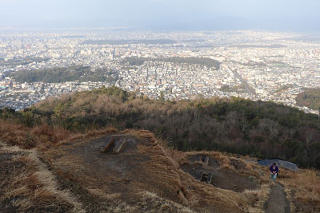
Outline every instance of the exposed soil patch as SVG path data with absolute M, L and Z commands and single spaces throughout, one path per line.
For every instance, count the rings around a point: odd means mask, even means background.
M 102 152 L 107 153 L 121 153 L 132 152 L 136 151 L 137 147 L 137 144 L 139 144 L 139 141 L 133 137 L 131 136 L 125 136 L 117 135 L 113 135 L 99 140 L 106 144 L 104 148 L 103 147 Z
M 245 190 L 246 189 L 252 190 L 256 189 L 260 186 L 259 185 L 256 180 L 251 178 L 252 177 L 244 176 L 240 175 L 229 169 L 223 169 L 219 170 L 215 173 L 213 173 L 213 177 L 212 181 L 213 185 L 214 185 L 220 188 L 232 190 L 237 192 L 241 192 Z
M 121 137 L 119 136 L 108 136 L 102 138 L 96 139 L 86 143 L 81 143 L 71 148 L 67 147 L 66 151 L 70 152 L 75 157 L 81 160 L 89 171 L 88 172 L 92 174 L 96 174 L 98 176 L 115 176 L 119 178 L 126 178 L 134 172 L 138 170 L 143 167 L 143 163 L 150 159 L 150 157 L 136 152 L 135 151 L 139 142 L 138 140 L 128 136 Z M 109 147 L 111 151 L 118 146 L 123 141 L 127 141 L 125 149 L 120 152 L 116 153 L 112 151 L 109 152 L 104 150 L 111 142 L 116 145 L 113 147 Z
M 49 167 L 56 176 L 62 189 L 69 189 L 79 200 L 83 204 L 83 208 L 88 212 L 154 212 L 155 209 L 160 212 L 193 212 L 192 209 L 201 212 L 205 209 L 211 212 L 242 212 L 242 206 L 238 206 L 236 202 L 243 202 L 237 194 L 233 192 L 229 195 L 221 198 L 221 194 L 227 193 L 211 186 L 213 190 L 207 190 L 205 185 L 197 181 L 192 177 L 180 170 L 179 164 L 166 153 L 166 150 L 161 146 L 150 132 L 144 131 L 133 131 L 132 134 L 126 133 L 119 135 L 110 135 L 91 140 L 68 143 L 47 151 L 43 156 Z M 230 195 L 234 201 L 231 205 L 229 200 Z
M 59 154 L 57 157 L 56 152 L 48 152 L 45 156 L 50 158 L 47 162 L 56 173 L 60 183 L 65 189 L 69 189 L 79 197 L 80 201 L 84 204 L 86 211 L 91 212 L 99 212 L 103 211 L 110 212 L 127 212 L 130 207 L 130 212 L 142 212 L 138 204 L 142 202 L 141 197 L 141 193 L 148 190 L 157 192 L 167 199 L 171 199 L 177 202 L 182 202 L 176 192 L 180 190 L 178 182 L 178 178 L 172 179 L 174 182 L 170 183 L 161 180 L 171 173 L 164 169 L 168 169 L 173 171 L 174 167 L 162 154 L 161 148 L 153 142 L 128 135 L 112 135 L 72 145 L 67 144 L 60 147 Z M 161 168 L 162 161 L 166 168 Z M 62 153 L 66 154 L 60 155 Z
M 265 212 L 268 213 L 290 213 L 290 205 L 283 187 L 280 184 L 276 184 L 272 186 L 270 196 L 269 194 L 269 199 L 265 204 Z
M 211 156 L 204 154 L 198 154 L 194 155 L 189 155 L 187 159 L 191 162 L 200 162 L 214 168 L 216 168 L 220 167 L 220 162 L 216 159 Z
M 212 176 L 211 183 L 212 184 L 217 187 L 220 188 L 232 190 L 237 192 L 241 192 L 245 190 L 245 189 L 249 189 L 251 190 L 256 189 L 260 186 L 259 185 L 256 180 L 252 178 L 247 176 L 241 175 L 229 169 L 221 168 L 223 169 L 218 169 L 210 167 L 203 167 L 203 165 L 198 163 L 186 163 L 182 165 L 181 164 L 181 168 L 186 172 L 190 174 L 195 178 L 198 180 L 200 180 L 202 174 L 206 173 L 211 175 Z
M 185 164 L 181 165 L 181 169 L 186 172 L 190 174 L 192 176 L 198 180 L 202 179 L 201 178 L 201 175 L 205 172 L 209 172 L 207 173 L 213 172 L 213 170 L 204 169 L 201 164 L 197 163 L 192 164 L 188 163 L 183 163 Z
M 240 160 L 235 159 L 231 158 L 230 160 L 230 164 L 237 170 L 244 170 L 246 168 L 246 164 Z

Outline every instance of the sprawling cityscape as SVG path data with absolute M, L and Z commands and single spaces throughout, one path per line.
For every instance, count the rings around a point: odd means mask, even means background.
M 198 97 L 240 97 L 252 100 L 272 101 L 299 108 L 307 112 L 318 113 L 318 111 L 296 105 L 296 96 L 308 88 L 317 88 L 320 84 L 320 38 L 300 34 L 245 31 L 193 32 L 168 32 L 164 33 L 144 32 L 106 31 L 102 30 L 88 31 L 79 31 L 55 33 L 45 32 L 0 32 L 0 108 L 8 107 L 20 110 L 51 96 L 58 96 L 62 94 L 102 87 L 115 86 L 154 98 L 162 97 L 166 99 L 190 99 Z

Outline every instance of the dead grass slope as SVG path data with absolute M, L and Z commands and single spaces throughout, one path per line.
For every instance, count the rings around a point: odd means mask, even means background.
M 70 192 L 65 190 L 60 190 L 55 178 L 43 163 L 39 159 L 36 150 L 27 150 L 14 146 L 8 146 L 0 142 L 0 185 L 1 183 L 0 192 L 0 212 L 83 212 L 82 206 Z

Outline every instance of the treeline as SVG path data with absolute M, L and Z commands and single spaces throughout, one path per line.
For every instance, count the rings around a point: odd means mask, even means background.
M 167 141 L 170 146 L 183 151 L 196 150 L 216 150 L 255 156 L 262 158 L 278 158 L 294 162 L 303 167 L 311 167 L 320 168 L 320 123 L 316 115 L 308 114 L 293 108 L 269 102 L 255 102 L 238 98 L 224 99 L 219 98 L 176 101 L 152 100 L 146 97 L 141 96 L 113 87 L 78 93 L 60 98 L 45 101 L 23 112 L 10 112 L 2 110 L 1 117 L 6 120 L 14 117 L 20 122 L 30 126 L 45 123 L 51 126 L 59 126 L 71 131 L 84 131 L 109 126 L 113 126 L 119 129 L 133 128 L 138 129 L 146 129 L 152 131 L 158 136 Z
M 50 60 L 47 58 L 31 57 L 26 57 L 24 58 L 15 58 L 7 60 L 5 60 L 2 58 L 0 58 L 0 66 L 10 66 L 27 65 L 33 63 L 38 63 Z
M 144 62 L 149 61 L 169 62 L 170 63 L 182 63 L 194 65 L 199 65 L 206 66 L 210 68 L 220 69 L 220 62 L 210 58 L 200 57 L 167 57 L 165 58 L 161 57 L 157 58 L 137 57 L 127 57 L 122 61 L 125 63 L 127 63 L 132 66 L 139 66 L 143 64 Z
M 76 81 L 85 82 L 89 81 L 94 82 L 105 82 L 114 83 L 118 77 L 117 72 L 107 69 L 99 69 L 92 71 L 90 67 L 86 66 L 72 66 L 68 67 L 59 67 L 55 68 L 38 70 L 22 71 L 13 72 L 11 75 L 16 81 L 21 82 L 29 82 L 27 83 L 36 82 L 57 83 L 61 83 L 69 81 Z
M 307 89 L 303 92 L 297 95 L 296 100 L 297 104 L 300 106 L 305 106 L 314 110 L 320 110 L 320 88 L 309 88 L 311 89 Z

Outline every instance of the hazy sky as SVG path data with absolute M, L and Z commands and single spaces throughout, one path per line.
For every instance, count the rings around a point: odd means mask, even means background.
M 65 27 L 99 27 L 128 26 L 132 28 L 155 30 L 222 30 L 245 29 L 271 30 L 288 31 L 320 31 L 320 0 L 0 0 L 0 26 L 5 27 L 11 26 L 20 27 L 44 27 L 48 28 Z

